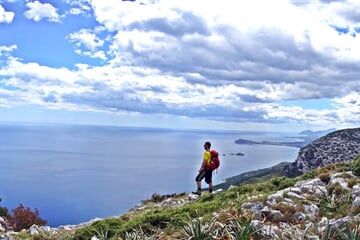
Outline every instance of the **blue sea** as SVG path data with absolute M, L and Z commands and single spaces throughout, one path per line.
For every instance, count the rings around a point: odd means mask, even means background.
M 48 221 L 48 225 L 53 226 L 82 223 L 98 217 L 102 218 L 121 215 L 145 199 L 150 198 L 153 193 L 166 194 L 195 191 L 195 178 L 202 159 L 204 141 L 211 141 L 213 149 L 219 150 L 221 160 L 220 170 L 213 178 L 214 184 L 222 183 L 226 178 L 251 170 L 269 167 L 284 161 L 295 161 L 299 149 L 293 147 L 256 145 L 238 145 L 233 142 L 239 138 L 257 141 L 267 140 L 280 141 L 288 141 L 287 137 L 294 136 L 289 134 L 272 132 L 226 131 L 183 130 L 100 126 L 60 125 L 0 124 L 0 189 L 1 205 L 11 210 L 21 203 L 32 209 L 38 209 L 42 218 Z M 236 153 L 243 153 L 245 156 L 237 156 Z

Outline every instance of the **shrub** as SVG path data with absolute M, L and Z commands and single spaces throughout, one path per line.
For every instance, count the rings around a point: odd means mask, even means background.
M 8 209 L 5 207 L 1 207 L 0 205 L 0 217 L 7 217 L 8 215 Z M 2 198 L 0 198 L 0 203 L 2 200 Z
M 347 239 L 351 240 L 353 239 L 355 240 L 360 239 L 360 225 L 358 224 L 354 225 L 356 226 L 351 226 L 350 222 L 349 224 L 348 222 L 345 227 L 342 229 L 337 229 L 337 239 L 345 240 Z
M 274 210 L 278 210 L 284 215 L 280 218 L 276 219 L 269 219 L 270 221 L 283 222 L 287 222 L 293 224 L 297 224 L 298 222 L 298 221 L 295 216 L 295 213 L 298 212 L 303 212 L 303 208 L 302 205 L 290 205 L 283 203 L 279 203 L 273 207 Z
M 8 209 L 4 207 L 0 207 L 0 217 L 7 217 L 8 215 Z
M 353 174 L 357 176 L 360 176 L 360 155 L 359 155 L 352 161 L 351 165 L 351 169 Z
M 142 200 L 142 204 L 146 204 L 151 202 L 158 203 L 164 200 L 169 198 L 173 198 L 180 197 L 186 195 L 186 193 L 185 192 L 179 193 L 177 195 L 177 193 L 161 195 L 159 193 L 155 192 L 156 193 L 153 193 L 150 199 L 148 199 Z
M 36 240 L 67 240 L 71 238 L 71 236 L 69 233 L 57 231 L 50 231 L 43 229 L 38 229 L 39 233 L 29 238 L 29 239 Z M 23 238 L 18 238 L 21 239 L 26 239 L 26 237 L 21 237 Z
M 347 182 L 349 187 L 351 188 L 357 184 L 358 183 L 358 179 L 354 177 L 352 177 L 348 179 Z
M 270 181 L 271 183 L 277 187 L 280 187 L 281 183 L 285 180 L 286 177 L 274 177 L 276 178 L 272 178 Z
M 156 239 L 156 237 L 151 235 L 149 236 L 148 237 L 141 228 L 137 228 L 139 229 L 135 229 L 130 232 L 126 232 L 125 235 L 125 240 L 151 240 Z
M 346 194 L 350 191 L 342 187 L 343 186 L 339 183 L 337 182 L 334 184 L 328 185 L 326 188 L 327 190 L 330 194 L 333 193 L 337 195 L 344 194 Z
M 19 206 L 11 211 L 10 215 L 9 216 L 9 221 L 10 225 L 14 228 L 15 231 L 20 231 L 23 229 L 27 229 L 31 227 L 34 224 L 41 226 L 46 224 L 47 222 L 48 221 L 42 219 L 39 215 L 39 211 L 36 207 L 34 211 L 33 211 L 28 207 L 23 206 L 25 205 L 19 204 Z
M 323 182 L 327 184 L 329 183 L 330 179 L 330 174 L 328 173 L 323 173 L 319 175 L 319 179 Z
M 318 206 L 320 207 L 320 216 L 325 216 L 329 218 L 334 218 L 342 216 L 347 215 L 350 213 L 352 200 L 350 192 L 344 192 L 337 194 L 335 189 L 321 196 L 318 202 Z
M 215 220 L 208 222 L 204 222 L 201 218 L 197 218 L 189 222 L 185 222 L 185 224 L 182 228 L 181 230 L 181 234 L 182 234 L 184 239 L 203 240 L 207 240 L 216 239 L 217 233 L 216 225 L 217 227 L 217 225 Z
M 351 207 L 350 212 L 351 215 L 355 216 L 359 214 L 360 214 L 360 207 Z
M 294 185 L 296 181 L 296 179 L 292 178 L 283 177 L 282 181 L 280 182 L 279 189 L 283 189 L 285 188 L 294 186 Z
M 311 171 L 309 171 L 305 173 L 299 177 L 299 180 L 304 180 L 316 178 L 319 174 L 318 171 L 319 173 L 319 169 L 315 169 Z
M 230 239 L 246 240 L 250 239 L 254 239 L 254 236 L 258 236 L 257 235 L 263 239 L 263 236 L 260 235 L 259 230 L 256 230 L 256 229 L 251 222 L 244 224 L 237 220 L 233 220 L 235 221 L 231 221 L 224 226 L 231 237 Z

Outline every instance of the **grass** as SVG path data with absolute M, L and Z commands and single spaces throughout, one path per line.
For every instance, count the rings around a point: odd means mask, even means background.
M 283 176 L 272 178 L 266 181 L 253 184 L 246 184 L 234 187 L 221 193 L 213 194 L 205 194 L 196 201 L 190 203 L 176 208 L 157 209 L 148 200 L 145 206 L 150 205 L 145 212 L 132 212 L 124 215 L 118 219 L 104 220 L 78 230 L 75 235 L 74 239 L 79 240 L 90 238 L 102 229 L 106 229 L 109 238 L 125 238 L 132 239 L 129 234 L 147 236 L 162 233 L 168 234 L 176 232 L 181 233 L 183 237 L 191 239 L 215 239 L 214 235 L 219 235 L 219 233 L 224 233 L 226 224 L 231 223 L 228 228 L 229 232 L 234 231 L 230 226 L 234 227 L 235 222 L 238 226 L 238 229 L 243 229 L 244 235 L 250 229 L 240 227 L 251 219 L 251 216 L 244 217 L 237 213 L 237 218 L 229 220 L 229 215 L 227 219 L 218 220 L 214 220 L 214 214 L 221 212 L 231 211 L 241 213 L 241 204 L 251 199 L 256 200 L 265 200 L 268 195 L 280 190 L 294 185 L 295 181 L 318 177 L 328 183 L 330 174 L 337 172 L 341 169 L 347 172 L 350 168 L 349 162 L 341 164 L 333 164 L 320 169 L 315 170 L 296 178 L 288 178 Z M 312 200 L 321 207 L 321 216 L 333 217 L 345 214 L 349 214 L 349 206 L 350 202 L 347 193 L 337 185 L 330 187 L 331 194 Z M 297 220 L 293 218 L 295 212 L 303 210 L 301 206 L 301 201 L 298 201 L 296 206 L 289 206 L 284 204 L 280 204 L 274 208 L 279 210 L 283 213 L 283 217 L 277 221 L 284 221 L 293 224 L 298 224 Z M 355 180 L 350 176 L 352 184 L 357 184 Z M 153 198 L 155 202 L 159 197 L 154 194 Z M 134 229 L 142 229 L 137 232 L 133 233 Z M 222 226 L 221 232 L 217 227 Z M 223 213 L 222 218 L 226 218 Z M 231 238 L 231 233 L 227 235 Z
M 253 201 L 265 202 L 268 196 L 282 189 L 293 186 L 295 182 L 318 177 L 324 182 L 329 182 L 330 174 L 348 171 L 354 166 L 348 162 L 328 165 L 295 178 L 290 178 L 279 176 L 262 181 L 258 180 L 253 184 L 246 184 L 232 187 L 225 191 L 214 194 L 205 193 L 197 200 L 181 206 L 161 208 L 159 202 L 164 198 L 155 193 L 151 198 L 143 202 L 142 210 L 133 210 L 116 218 L 111 218 L 95 222 L 90 225 L 78 228 L 74 234 L 68 240 L 87 240 L 95 236 L 99 239 L 120 239 L 124 240 L 139 239 L 149 240 L 154 239 L 248 239 L 272 239 L 261 231 L 251 224 L 252 214 L 242 210 L 241 205 L 246 202 Z M 337 239 L 359 239 L 359 225 L 355 223 L 339 229 L 335 231 L 328 226 L 321 231 L 316 224 L 323 217 L 332 218 L 358 214 L 360 209 L 351 209 L 351 193 L 337 184 L 328 186 L 328 193 L 306 199 L 293 199 L 294 205 L 280 203 L 272 208 L 282 212 L 281 218 L 271 221 L 274 225 L 284 223 L 289 224 L 289 228 L 283 232 L 279 239 L 291 239 L 295 233 L 298 239 L 330 239 L 336 235 Z M 294 218 L 294 213 L 303 211 L 302 203 L 317 205 L 320 209 L 320 213 L 311 226 L 306 226 Z M 353 186 L 359 183 L 359 179 L 350 175 L 342 174 L 346 178 L 349 185 Z M 295 225 L 303 228 L 302 233 L 297 230 L 291 230 Z M 174 198 L 186 197 L 186 193 L 172 196 Z M 264 219 L 265 222 L 272 219 Z M 262 179 L 266 179 L 265 175 Z

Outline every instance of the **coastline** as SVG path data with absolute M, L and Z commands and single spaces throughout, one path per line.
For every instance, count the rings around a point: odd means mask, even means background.
M 39 209 L 42 217 L 48 221 L 51 226 L 70 225 L 85 222 L 96 217 L 103 218 L 127 212 L 132 207 L 155 192 L 163 194 L 175 191 L 180 192 L 193 190 L 194 185 L 193 178 L 202 154 L 198 147 L 204 139 L 211 139 L 214 143 L 215 148 L 227 155 L 222 158 L 223 163 L 217 176 L 216 183 L 224 184 L 224 179 L 230 179 L 245 171 L 259 169 L 277 164 L 281 161 L 292 161 L 297 151 L 286 147 L 273 149 L 272 147 L 250 146 L 240 147 L 233 142 L 240 136 L 246 138 L 256 137 L 265 139 L 269 134 L 246 132 L 213 132 L 152 129 L 143 129 L 90 126 L 33 126 L 2 126 L 5 131 L 1 138 L 9 145 L 3 145 L 5 158 L 3 171 L 13 174 L 2 174 L 3 181 L 12 182 L 3 189 L 4 205 L 9 209 L 15 208 L 18 201 L 30 207 Z M 129 189 L 138 189 L 134 192 L 119 191 L 119 186 L 125 186 Z M 110 196 L 102 207 L 96 203 L 104 200 L 101 196 Z M 140 176 L 144 181 L 128 181 L 134 176 Z M 147 146 L 142 152 L 132 151 L 139 146 Z M 151 164 L 146 160 L 148 156 L 155 156 Z M 178 145 L 187 150 L 179 152 Z M 72 196 L 64 201 L 61 196 Z M 41 191 L 48 193 L 45 195 L 36 194 Z M 120 159 L 126 159 L 126 164 L 121 163 Z M 30 190 L 33 186 L 37 186 L 36 191 Z M 91 189 L 96 189 L 99 194 L 95 194 Z M 171 178 L 165 176 L 171 171 Z M 140 163 L 143 169 L 137 168 Z M 18 189 L 16 194 L 12 189 Z
M 264 145 L 283 146 L 300 148 L 304 146 L 309 143 L 309 142 L 305 140 L 301 141 L 286 142 L 268 141 L 260 141 L 260 142 L 243 139 L 239 139 L 234 141 L 236 144 L 245 145 Z

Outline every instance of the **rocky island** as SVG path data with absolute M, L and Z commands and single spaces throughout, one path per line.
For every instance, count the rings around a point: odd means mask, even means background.
M 240 153 L 230 153 L 230 155 L 242 156 L 246 156 L 244 155 L 246 154 L 242 153 L 238 152 Z
M 255 144 L 262 145 L 267 145 L 282 146 L 295 147 L 300 148 L 310 143 L 315 139 L 321 136 L 331 132 L 335 131 L 335 129 L 327 129 L 329 130 L 317 131 L 306 130 L 299 133 L 299 136 L 295 137 L 302 140 L 298 141 L 290 141 L 286 142 L 270 141 L 255 141 L 243 139 L 239 139 L 235 140 L 236 145 L 237 144 L 250 145 L 257 145 Z
M 261 141 L 259 142 L 242 139 L 239 139 L 234 142 L 237 144 L 242 144 L 253 145 L 257 144 L 262 145 L 269 145 L 284 146 L 295 147 L 299 148 L 305 145 L 307 143 L 304 141 L 286 142 L 282 142 L 266 141 Z

